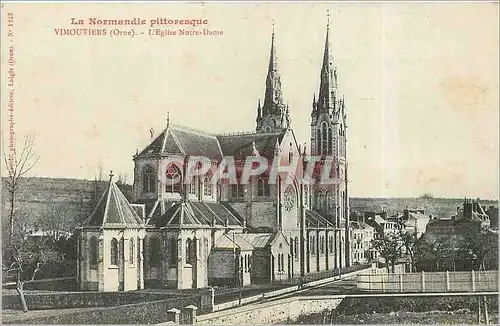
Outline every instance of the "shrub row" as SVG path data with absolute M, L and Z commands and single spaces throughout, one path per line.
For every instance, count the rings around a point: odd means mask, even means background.
M 348 315 L 355 314 L 371 313 L 375 311 L 377 313 L 387 313 L 399 311 L 424 312 L 433 310 L 446 311 L 454 311 L 460 309 L 467 309 L 474 311 L 477 307 L 478 297 L 474 296 L 437 296 L 433 297 L 429 296 L 427 297 L 386 297 L 372 298 L 368 297 L 362 298 L 345 298 L 337 308 L 335 313 Z M 495 295 L 487 295 L 490 308 L 493 311 L 498 311 L 498 297 Z
M 164 300 L 111 307 L 103 307 L 87 309 L 83 309 L 75 312 L 49 313 L 45 316 L 29 317 L 20 316 L 8 319 L 4 318 L 3 322 L 6 324 L 156 324 L 166 321 L 166 311 L 171 308 L 182 308 L 181 304 L 186 304 L 177 299 Z
M 124 305 L 142 302 L 148 302 L 171 298 L 173 296 L 165 293 L 135 292 L 81 292 L 59 293 L 31 293 L 27 292 L 25 296 L 28 308 L 32 310 L 53 309 L 101 307 Z M 2 295 L 2 309 L 21 309 L 20 300 L 18 294 Z

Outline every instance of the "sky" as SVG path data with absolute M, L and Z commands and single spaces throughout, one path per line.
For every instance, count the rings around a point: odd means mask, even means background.
M 273 20 L 275 24 L 276 47 L 284 97 L 289 103 L 293 128 L 299 143 L 309 145 L 313 93 L 318 94 L 328 9 L 330 13 L 331 44 L 339 80 L 339 94 L 344 94 L 348 119 L 349 192 L 352 197 L 415 197 L 427 192 L 439 197 L 498 198 L 498 3 L 471 3 L 168 3 L 6 4 L 2 12 L 4 25 L 7 12 L 14 13 L 13 38 L 2 37 L 2 85 L 7 81 L 8 41 L 15 47 L 15 137 L 18 145 L 27 134 L 34 137 L 40 160 L 32 172 L 33 176 L 93 179 L 99 167 L 133 178 L 133 156 L 150 142 L 150 127 L 157 133 L 165 128 L 168 111 L 171 122 L 215 133 L 254 131 L 258 102 L 264 95 Z M 175 19 L 208 19 L 208 29 L 224 31 L 222 36 L 149 36 L 148 26 L 134 26 L 135 37 L 85 36 L 59 36 L 53 29 L 79 27 L 112 29 L 108 26 L 87 26 L 90 17 L 102 19 L 153 19 L 160 17 Z M 7 147 L 9 134 L 6 87 L 2 86 L 2 145 Z M 85 26 L 71 26 L 71 17 L 85 20 Z M 162 26 L 173 31 L 179 27 Z

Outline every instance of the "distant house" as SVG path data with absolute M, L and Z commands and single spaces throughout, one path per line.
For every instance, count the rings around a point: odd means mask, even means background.
M 379 256 L 376 250 L 371 248 L 371 242 L 375 237 L 376 233 L 375 229 L 371 226 L 361 221 L 350 221 L 351 245 L 352 259 L 354 263 L 363 263 L 368 262 L 374 260 Z
M 375 239 L 380 238 L 389 233 L 397 231 L 398 224 L 396 220 L 392 219 L 387 216 L 387 212 L 385 210 L 381 213 L 369 212 L 365 212 L 364 217 L 364 222 L 375 229 L 376 232 L 374 236 Z
M 472 226 L 490 228 L 490 218 L 483 208 L 480 204 L 478 198 L 477 200 L 465 199 L 462 207 L 457 207 L 457 211 L 455 215 L 450 218 L 437 218 L 430 220 L 425 231 L 430 237 L 441 236 L 449 236 L 459 234 L 465 227 Z
M 490 217 L 485 211 L 484 207 L 480 205 L 479 199 L 475 200 L 465 199 L 462 207 L 457 207 L 457 211 L 455 215 L 450 218 L 432 218 L 427 225 L 425 233 L 420 239 L 419 243 L 424 244 L 445 244 L 450 251 L 449 257 L 439 257 L 438 262 L 434 263 L 437 269 L 438 264 L 442 269 L 445 268 L 461 270 L 467 270 L 471 268 L 466 258 L 460 256 L 467 253 L 458 254 L 456 256 L 451 253 L 460 251 L 464 244 L 467 249 L 467 244 L 472 234 L 478 234 L 485 239 L 479 239 L 479 243 L 483 243 L 489 246 L 493 243 L 496 245 L 488 251 L 489 268 L 497 266 L 498 240 L 498 231 L 491 230 L 490 225 Z M 432 262 L 425 262 L 432 265 Z M 454 240 L 449 243 L 448 240 Z M 480 232 L 481 229 L 485 231 Z
M 29 230 L 26 235 L 26 237 L 35 238 L 41 238 L 58 240 L 62 238 L 67 239 L 71 237 L 72 233 L 70 232 L 58 230 L 51 230 L 49 231 L 39 230 L 32 229 L 34 230 Z

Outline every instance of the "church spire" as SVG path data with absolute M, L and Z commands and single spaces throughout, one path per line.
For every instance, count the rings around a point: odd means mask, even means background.
M 323 111 L 324 110 L 333 109 L 335 104 L 335 95 L 337 87 L 336 70 L 333 64 L 333 57 L 331 49 L 330 38 L 330 15 L 328 11 L 328 17 L 326 35 L 324 52 L 322 70 L 321 68 L 320 88 L 318 100 L 318 109 Z
M 283 97 L 281 86 L 281 76 L 278 67 L 275 42 L 275 38 L 274 19 L 273 22 L 270 55 L 266 83 L 265 94 L 263 104 L 261 108 L 261 117 L 257 122 L 256 132 L 275 132 L 282 131 L 289 127 L 290 120 L 289 113 Z
M 275 41 L 274 20 L 273 22 L 273 26 L 270 55 L 267 75 L 266 82 L 266 88 L 263 109 L 263 114 L 273 114 L 280 113 L 284 108 L 284 104 L 282 92 L 281 87 L 281 77 L 278 68 L 277 57 L 276 52 Z

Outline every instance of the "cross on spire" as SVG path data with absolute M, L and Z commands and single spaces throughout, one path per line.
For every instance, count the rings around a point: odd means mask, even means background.
M 166 120 L 167 124 L 167 129 L 169 127 L 170 119 L 170 114 L 168 109 L 167 112 L 167 122 Z

